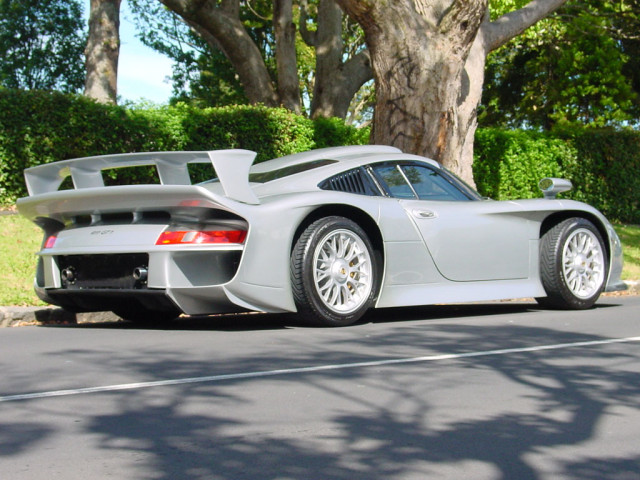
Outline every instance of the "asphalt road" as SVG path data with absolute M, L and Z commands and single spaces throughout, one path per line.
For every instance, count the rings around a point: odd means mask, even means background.
M 594 309 L 582 312 L 543 311 L 531 302 L 389 310 L 368 317 L 369 323 L 341 329 L 291 328 L 283 316 L 253 315 L 181 321 L 163 329 L 139 328 L 125 323 L 0 329 L 0 478 L 7 479 L 345 479 L 519 479 L 640 480 L 640 297 L 607 297 Z

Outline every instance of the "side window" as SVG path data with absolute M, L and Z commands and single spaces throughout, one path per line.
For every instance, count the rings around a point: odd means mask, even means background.
M 414 199 L 416 197 L 411 187 L 408 183 L 403 173 L 398 169 L 397 165 L 391 164 L 387 165 L 374 167 L 374 171 L 380 176 L 388 190 L 390 195 L 395 198 L 403 198 L 405 199 L 410 198 Z
M 467 195 L 446 176 L 430 166 L 407 162 L 399 163 L 384 163 L 372 166 L 376 175 L 382 182 L 388 193 L 391 197 L 403 199 L 416 199 L 438 201 L 469 201 L 474 199 Z
M 402 165 L 402 169 L 405 175 L 410 182 L 419 198 L 424 200 L 443 201 L 469 201 L 468 197 L 435 170 L 424 166 L 408 165 Z

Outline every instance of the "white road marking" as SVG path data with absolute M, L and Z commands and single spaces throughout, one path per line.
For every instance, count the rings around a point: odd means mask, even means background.
M 640 342 L 640 336 L 634 337 L 618 338 L 602 340 L 523 347 L 453 354 L 445 354 L 350 363 L 261 371 L 185 378 L 92 387 L 0 396 L 0 403 L 4 402 L 66 396 L 139 389 L 155 387 L 200 383 L 210 383 L 233 380 L 257 378 L 305 373 L 313 373 L 326 371 L 416 363 L 499 355 L 513 354 L 582 347 L 596 346 L 620 343 Z

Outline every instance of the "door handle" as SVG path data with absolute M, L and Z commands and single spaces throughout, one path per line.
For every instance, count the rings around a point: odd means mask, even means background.
M 430 219 L 437 218 L 437 216 L 436 212 L 429 210 L 413 210 L 412 212 L 415 217 L 419 219 Z

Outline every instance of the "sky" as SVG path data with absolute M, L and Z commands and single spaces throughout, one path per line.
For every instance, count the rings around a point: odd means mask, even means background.
M 126 0 L 121 3 L 120 22 L 120 35 L 121 43 L 118 70 L 118 95 L 121 101 L 126 100 L 133 101 L 148 100 L 155 103 L 167 103 L 171 95 L 172 88 L 170 81 L 166 79 L 172 75 L 172 61 L 168 58 L 143 45 L 135 36 L 135 26 Z M 84 15 L 88 19 L 90 8 L 90 0 L 84 0 Z

